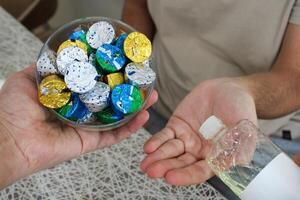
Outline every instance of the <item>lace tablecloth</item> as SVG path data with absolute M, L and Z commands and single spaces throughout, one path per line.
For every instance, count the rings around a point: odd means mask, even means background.
M 73 199 L 84 200 L 129 199 L 140 200 L 144 199 L 148 200 L 161 199 L 187 199 L 218 200 L 225 199 L 212 187 L 208 184 L 204 184 L 187 187 L 173 187 L 166 184 L 162 181 L 154 181 L 147 178 L 139 169 L 139 163 L 143 156 L 142 148 L 143 144 L 151 135 L 145 130 L 141 129 L 131 138 L 109 148 L 84 155 L 78 158 L 61 164 L 53 168 L 42 171 L 23 179 L 1 191 L 0 192 L 0 199 L 29 200 L 37 199 L 62 200 L 68 200 Z M 34 62 L 42 43 L 30 33 L 0 7 L 0 57 L 1 61 L 0 70 L 0 78 L 4 78 L 13 72 L 18 70 Z

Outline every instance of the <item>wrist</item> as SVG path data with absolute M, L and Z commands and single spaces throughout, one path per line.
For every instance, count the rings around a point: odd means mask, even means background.
M 0 156 L 1 160 L 0 171 L 0 189 L 1 189 L 11 184 L 17 180 L 27 175 L 29 170 L 29 165 L 16 143 L 8 128 L 1 122 L 0 125 Z

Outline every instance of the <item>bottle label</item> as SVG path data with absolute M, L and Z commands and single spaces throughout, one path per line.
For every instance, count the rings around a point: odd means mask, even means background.
M 300 200 L 300 168 L 284 153 L 280 153 L 264 168 L 262 170 L 250 183 L 243 192 L 241 196 L 241 200 Z

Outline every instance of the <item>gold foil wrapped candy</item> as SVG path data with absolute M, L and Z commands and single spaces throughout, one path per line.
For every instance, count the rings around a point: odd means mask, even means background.
M 87 55 L 87 52 L 88 48 L 86 44 L 79 40 L 74 40 L 68 39 L 70 40 L 67 40 L 60 45 L 57 51 L 57 54 L 59 54 L 62 50 L 71 46 L 74 46 L 82 49 Z
M 117 73 L 113 73 L 106 75 L 104 79 L 110 87 L 111 90 L 115 88 L 114 87 L 120 84 L 124 83 L 124 77 L 123 73 L 119 72 Z
M 63 91 L 67 89 L 67 85 L 56 75 L 50 75 L 43 79 L 40 84 L 38 90 L 39 101 L 45 106 L 49 108 L 59 108 L 67 104 L 69 101 L 71 97 L 71 92 L 67 91 Z
M 135 62 L 143 62 L 148 59 L 151 55 L 152 51 L 152 46 L 150 41 L 144 34 L 137 32 L 131 32 L 127 37 L 124 42 L 124 51 L 127 57 L 131 60 Z

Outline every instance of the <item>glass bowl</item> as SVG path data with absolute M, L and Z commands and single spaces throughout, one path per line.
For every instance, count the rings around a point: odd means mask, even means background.
M 84 18 L 81 18 L 66 24 L 61 27 L 52 34 L 47 40 L 43 46 L 39 54 L 38 59 L 44 53 L 48 51 L 54 53 L 56 56 L 56 52 L 60 44 L 69 39 L 69 35 L 77 28 L 81 27 L 80 28 L 87 31 L 90 26 L 95 23 L 99 21 L 106 21 L 110 23 L 114 28 L 117 36 L 124 32 L 128 33 L 137 31 L 134 28 L 118 20 L 104 17 L 88 17 Z M 116 122 L 108 124 L 104 124 L 98 121 L 94 122 L 82 123 L 78 123 L 70 120 L 64 117 L 57 113 L 54 109 L 44 108 L 47 109 L 52 113 L 60 120 L 66 124 L 73 127 L 80 128 L 91 131 L 105 131 L 114 129 L 124 125 L 130 121 L 134 117 L 144 108 L 152 92 L 154 87 L 154 82 L 145 90 L 145 96 L 144 101 L 141 108 L 136 112 L 124 116 L 124 118 Z M 36 80 L 38 87 L 42 79 L 42 78 L 36 70 Z M 151 69 L 154 62 L 149 62 Z

